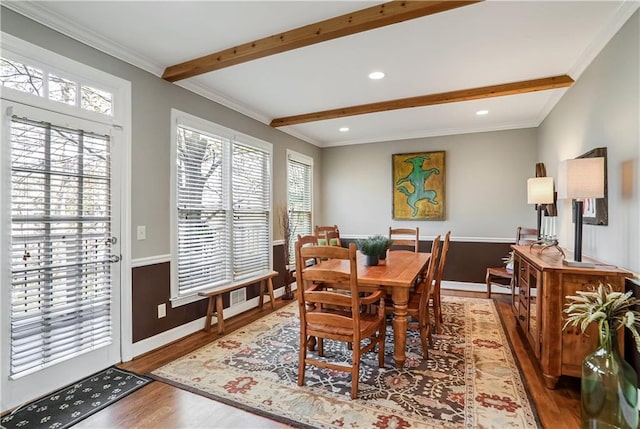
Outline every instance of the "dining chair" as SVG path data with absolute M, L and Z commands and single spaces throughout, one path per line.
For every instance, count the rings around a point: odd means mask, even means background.
M 351 399 L 357 398 L 360 367 L 362 355 L 378 347 L 378 366 L 384 368 L 384 345 L 386 328 L 385 321 L 384 291 L 380 290 L 362 295 L 358 289 L 356 247 L 353 242 L 346 248 L 334 246 L 311 246 L 303 247 L 299 241 L 296 245 L 296 271 L 298 287 L 298 299 L 300 318 L 300 329 L 298 385 L 303 387 L 304 383 L 306 365 L 312 365 L 333 370 L 351 372 Z M 308 356 L 307 345 L 312 336 L 317 338 L 317 357 L 324 357 L 323 339 L 330 339 L 352 344 L 352 361 L 350 366 Z M 337 259 L 348 261 L 349 271 L 327 269 L 304 268 L 303 261 L 310 259 Z M 374 314 L 362 313 L 361 308 L 378 302 L 378 312 Z M 346 288 L 350 293 L 345 294 L 329 289 L 325 286 Z
M 509 269 L 505 266 L 500 267 L 491 267 L 487 268 L 485 281 L 487 286 L 487 292 L 486 296 L 489 300 L 491 297 L 491 293 L 492 285 L 508 288 L 513 292 L 513 270 Z M 536 241 L 538 232 L 536 228 L 517 227 L 515 245 L 525 245 L 530 244 Z
M 319 244 L 318 239 L 315 235 L 297 235 L 296 245 L 298 242 L 302 246 L 316 246 Z M 308 266 L 310 260 L 314 264 L 318 263 L 320 261 L 316 259 L 310 259 L 305 261 L 304 262 L 305 266 Z
M 407 329 L 416 330 L 420 332 L 423 359 L 428 359 L 428 344 L 433 344 L 432 335 L 431 322 L 429 312 L 429 302 L 432 298 L 434 278 L 441 247 L 440 234 L 433 241 L 430 260 L 425 273 L 421 276 L 421 280 L 416 289 L 410 296 L 407 306 L 407 314 L 412 319 L 408 322 Z M 393 314 L 393 306 L 386 306 L 386 314 Z
M 442 334 L 442 326 L 443 320 L 441 304 L 441 283 L 446 263 L 450 240 L 451 231 L 447 231 L 445 238 L 440 250 L 438 259 L 438 263 L 433 282 L 433 295 L 432 299 L 434 310 L 434 316 L 437 334 Z
M 322 245 L 324 244 L 334 246 L 341 246 L 341 243 L 339 231 L 326 231 L 324 234 L 324 238 L 319 238 L 319 244 Z
M 410 228 L 397 228 L 389 227 L 389 239 L 392 240 L 389 250 L 407 249 L 407 247 L 413 248 L 415 252 L 419 252 L 419 228 L 412 229 Z
M 339 235 L 339 229 L 337 225 L 332 225 L 322 226 L 316 225 L 314 235 L 319 238 L 319 239 L 324 238 L 326 232 L 337 232 Z

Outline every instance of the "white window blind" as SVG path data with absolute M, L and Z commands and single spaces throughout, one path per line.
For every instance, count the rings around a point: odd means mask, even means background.
M 10 375 L 18 376 L 111 343 L 110 215 L 110 137 L 57 126 L 44 122 L 37 122 L 14 116 L 11 121 L 11 326 Z
M 312 233 L 312 167 L 311 162 L 294 156 L 290 154 L 288 158 L 288 210 L 290 221 L 291 236 L 289 240 L 290 249 L 289 250 L 290 259 L 289 264 L 295 263 L 295 253 L 294 248 L 297 235 L 308 235 Z
M 270 230 L 271 172 L 271 152 L 250 144 L 185 125 L 179 124 L 177 128 L 176 202 L 177 206 L 177 270 L 178 296 L 192 295 L 199 290 L 225 285 L 235 281 L 257 277 L 270 268 L 271 258 Z

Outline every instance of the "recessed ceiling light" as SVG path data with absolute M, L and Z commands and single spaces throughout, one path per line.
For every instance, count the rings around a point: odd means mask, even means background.
M 476 116 L 477 115 L 479 116 L 488 114 L 490 112 L 487 110 L 480 110 L 476 112 Z
M 369 74 L 369 78 L 373 80 L 378 80 L 384 78 L 385 75 L 384 72 L 378 71 L 376 71 Z
M 339 131 L 342 132 L 348 132 L 349 130 L 349 128 L 347 127 L 343 127 L 339 128 Z

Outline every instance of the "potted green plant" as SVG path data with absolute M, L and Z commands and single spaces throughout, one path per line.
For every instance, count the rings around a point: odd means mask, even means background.
M 618 346 L 618 331 L 625 326 L 631 332 L 637 349 L 640 353 L 640 312 L 634 310 L 637 300 L 633 297 L 631 291 L 625 293 L 613 291 L 612 286 L 600 284 L 596 292 L 578 291 L 576 296 L 567 296 L 569 303 L 564 311 L 567 315 L 563 330 L 569 326 L 579 327 L 583 335 L 592 323 L 598 323 L 598 348 L 583 359 L 581 389 L 582 427 L 610 427 L 636 429 L 639 423 L 638 406 L 637 376 L 634 370 L 620 354 Z
M 385 236 L 381 235 L 376 235 L 371 238 L 380 241 L 380 250 L 379 257 L 378 255 L 379 260 L 384 260 L 386 259 L 387 251 L 390 247 L 392 240 Z
M 360 239 L 356 240 L 356 244 L 361 253 L 365 256 L 365 265 L 369 266 L 373 266 L 378 265 L 379 257 L 381 253 L 385 250 L 385 243 L 382 241 L 374 237 L 369 237 L 365 239 Z

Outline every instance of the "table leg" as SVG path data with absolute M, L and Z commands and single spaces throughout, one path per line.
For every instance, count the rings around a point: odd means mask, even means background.
M 407 320 L 407 306 L 409 294 L 409 289 L 394 287 L 392 291 L 392 298 L 394 311 L 393 314 L 394 344 L 394 359 L 397 368 L 402 369 L 406 359 L 406 337 L 408 321 Z

